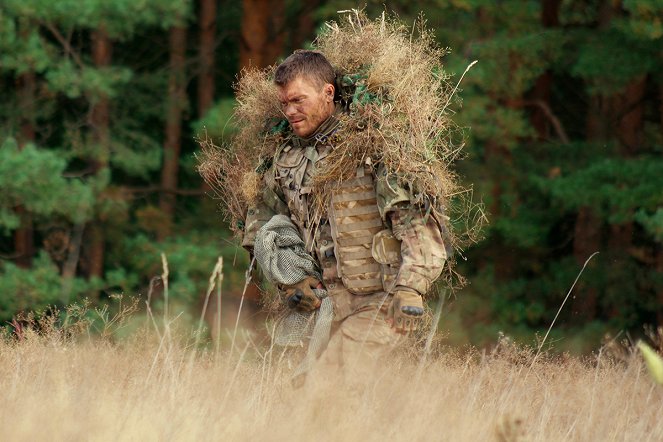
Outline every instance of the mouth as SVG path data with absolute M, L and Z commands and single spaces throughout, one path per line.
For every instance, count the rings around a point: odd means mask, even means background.
M 300 123 L 304 121 L 304 119 L 298 119 L 296 120 L 290 120 L 290 124 L 292 125 Z

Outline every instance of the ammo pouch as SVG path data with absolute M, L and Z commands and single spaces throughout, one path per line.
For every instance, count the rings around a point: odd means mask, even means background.
M 337 263 L 338 276 L 342 279 L 344 285 L 352 294 L 365 295 L 382 291 L 390 291 L 401 261 L 400 243 L 384 225 L 377 205 L 376 190 L 370 169 L 359 168 L 356 178 L 342 182 L 332 195 L 329 210 L 329 219 Z

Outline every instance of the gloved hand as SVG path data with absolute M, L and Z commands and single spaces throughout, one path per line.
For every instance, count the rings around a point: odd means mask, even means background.
M 313 277 L 306 277 L 305 279 L 293 285 L 283 287 L 287 297 L 287 303 L 290 308 L 296 308 L 303 311 L 312 311 L 320 307 L 321 301 L 315 294 L 312 289 L 317 288 L 321 289 L 323 287 L 322 283 Z
M 402 334 L 406 334 L 417 329 L 424 313 L 422 297 L 415 291 L 401 286 L 397 286 L 393 294 L 393 298 L 388 310 L 387 321 L 395 331 Z

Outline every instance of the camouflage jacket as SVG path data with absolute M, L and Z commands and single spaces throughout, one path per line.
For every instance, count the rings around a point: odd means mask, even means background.
M 341 319 L 367 305 L 383 305 L 385 297 L 397 286 L 425 294 L 441 273 L 447 254 L 444 224 L 438 220 L 439 215 L 411 203 L 413 199 L 408 189 L 398 185 L 396 177 L 388 175 L 383 167 L 367 165 L 358 169 L 356 178 L 343 182 L 333 196 L 326 213 L 313 215 L 311 204 L 312 181 L 316 168 L 323 167 L 325 158 L 333 149 L 338 136 L 338 120 L 333 116 L 322 124 L 311 137 L 304 139 L 293 136 L 277 150 L 272 166 L 264 173 L 262 191 L 258 203 L 247 211 L 242 245 L 251 251 L 258 229 L 276 214 L 283 214 L 290 217 L 297 227 L 309 250 L 316 256 L 322 271 L 324 285 L 334 300 L 336 318 Z

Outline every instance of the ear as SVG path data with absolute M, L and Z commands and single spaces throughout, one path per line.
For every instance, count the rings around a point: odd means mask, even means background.
M 323 91 L 328 102 L 332 102 L 334 97 L 335 88 L 332 84 L 328 83 L 324 87 Z

